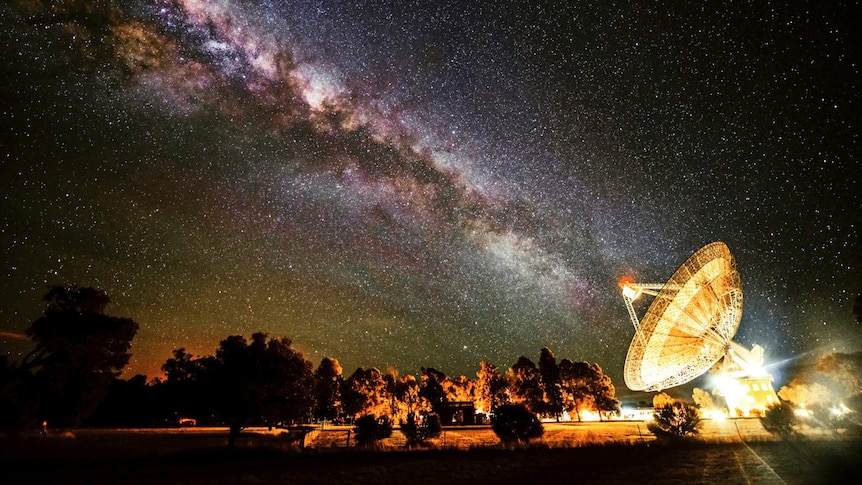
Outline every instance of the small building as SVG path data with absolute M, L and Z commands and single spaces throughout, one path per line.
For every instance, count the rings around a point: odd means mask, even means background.
M 471 425 L 476 424 L 476 415 L 475 404 L 471 401 L 455 401 L 447 403 L 447 411 L 448 416 L 441 416 L 441 421 L 442 425 Z
M 618 416 L 611 418 L 615 420 L 638 421 L 648 421 L 653 419 L 654 409 L 652 406 L 637 404 L 639 405 L 623 404 L 620 408 L 620 412 Z
M 747 377 L 734 379 L 722 385 L 722 393 L 726 400 L 729 416 L 734 417 L 753 417 L 762 415 L 768 407 L 779 402 L 778 397 L 772 386 L 772 379 L 769 375 L 760 377 Z

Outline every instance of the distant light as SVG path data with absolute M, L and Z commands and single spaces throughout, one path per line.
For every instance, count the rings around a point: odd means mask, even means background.
M 715 421 L 721 421 L 726 420 L 728 416 L 726 412 L 719 409 L 711 408 L 705 410 L 704 413 L 707 417 Z
M 592 411 L 586 410 L 582 411 L 581 412 L 581 420 L 584 421 L 599 421 L 601 416 L 597 413 Z
M 638 298 L 641 294 L 642 290 L 633 286 L 634 284 L 632 278 L 628 277 L 623 277 L 620 281 L 620 288 L 621 286 L 623 296 L 629 299 L 634 300 Z

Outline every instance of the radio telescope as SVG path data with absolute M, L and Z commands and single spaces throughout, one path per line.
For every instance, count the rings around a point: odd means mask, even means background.
M 730 360 L 743 369 L 759 367 L 759 363 L 746 361 L 748 356 L 762 359 L 762 352 L 749 352 L 731 340 L 739 327 L 743 300 L 741 284 L 735 261 L 727 246 L 721 242 L 714 242 L 703 247 L 688 258 L 664 284 L 636 283 L 627 279 L 621 283 L 623 297 L 635 330 L 625 363 L 624 375 L 626 386 L 635 391 L 658 391 L 688 382 L 705 373 L 721 359 L 725 357 L 725 368 L 729 368 Z M 644 316 L 639 320 L 632 303 L 644 294 L 655 297 Z

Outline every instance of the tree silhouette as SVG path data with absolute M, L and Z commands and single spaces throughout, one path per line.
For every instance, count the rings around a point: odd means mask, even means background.
M 782 401 L 768 406 L 764 414 L 760 419 L 760 421 L 765 430 L 773 434 L 783 437 L 787 437 L 793 434 L 794 428 L 797 424 L 797 420 L 793 406 L 788 401 Z
M 147 384 L 147 379 L 145 375 L 138 374 L 126 380 L 117 378 L 112 381 L 105 396 L 94 413 L 83 421 L 83 425 L 89 427 L 93 426 L 98 427 L 102 426 L 121 427 L 141 427 L 151 425 L 154 403 L 152 399 L 152 389 Z
M 531 412 L 522 404 L 506 404 L 498 407 L 491 421 L 492 429 L 501 441 L 508 446 L 527 444 L 530 439 L 541 437 L 544 431 L 543 426 L 541 422 L 536 415 Z
M 414 376 L 410 375 L 406 375 L 394 381 L 392 398 L 394 403 L 393 420 L 403 421 L 408 415 L 429 411 L 430 407 L 427 402 L 420 397 L 420 384 Z M 395 378 L 393 373 L 386 374 Z
M 579 362 L 575 363 L 568 359 L 563 359 L 559 365 L 559 372 L 561 383 L 561 389 L 563 396 L 563 403 L 566 410 L 571 414 L 573 411 L 578 421 L 582 418 L 581 412 L 595 407 L 590 390 L 590 383 L 592 379 L 592 371 L 589 365 L 585 362 Z
M 477 410 L 481 410 L 486 413 L 493 413 L 497 406 L 507 403 L 508 399 L 507 395 L 508 383 L 504 377 L 500 374 L 497 367 L 483 360 L 480 364 L 480 369 L 477 373 L 476 394 L 476 400 Z
M 590 367 L 592 371 L 592 380 L 590 384 L 590 391 L 592 395 L 595 408 L 598 413 L 601 421 L 605 420 L 609 415 L 618 413 L 620 409 L 620 403 L 615 397 L 615 389 L 611 381 L 610 377 L 604 374 L 602 368 L 597 364 L 592 364 Z
M 256 420 L 263 420 L 269 424 L 300 420 L 311 412 L 313 404 L 314 381 L 312 373 L 312 364 L 297 351 L 291 348 L 291 340 L 284 338 L 267 340 L 266 333 L 254 333 L 250 342 L 238 335 L 229 337 L 221 342 L 215 357 L 217 363 L 207 376 L 214 387 L 215 396 L 214 403 L 216 412 L 229 426 L 229 447 L 233 448 L 241 430 Z
M 401 392 L 406 391 L 399 377 L 397 369 L 389 367 L 383 376 L 384 386 L 384 393 L 387 403 L 388 409 L 386 415 L 389 416 L 393 423 L 402 421 L 406 416 L 405 404 L 400 401 Z
M 660 439 L 677 439 L 684 438 L 690 435 L 697 434 L 701 425 L 701 416 L 699 410 L 694 406 L 681 401 L 672 401 L 656 406 L 654 410 L 654 420 L 647 425 L 648 429 L 652 432 Z
M 379 417 L 368 414 L 360 417 L 356 419 L 354 430 L 355 431 L 357 444 L 364 447 L 374 447 L 382 440 L 391 436 L 393 428 L 391 420 L 387 417 Z
M 407 447 L 423 446 L 428 439 L 438 437 L 442 432 L 442 427 L 438 416 L 434 414 L 427 414 L 419 416 L 415 413 L 409 413 L 400 427 L 400 430 L 405 437 Z
M 811 411 L 815 411 L 819 408 L 830 410 L 835 407 L 837 403 L 847 403 L 852 396 L 861 392 L 862 388 L 862 352 L 845 353 L 839 352 L 830 352 L 820 356 L 815 365 L 803 362 L 793 372 L 794 376 L 790 383 L 782 387 L 777 393 L 780 399 L 796 405 L 803 405 Z
M 201 418 L 213 415 L 218 396 L 214 379 L 220 362 L 213 356 L 196 357 L 186 352 L 185 347 L 173 350 L 173 356 L 164 363 L 161 368 L 165 374 L 165 378 L 157 387 L 157 401 L 161 406 L 160 412 L 163 418 L 177 425 L 177 419 L 185 417 L 194 417 L 200 422 Z
M 447 377 L 440 383 L 446 393 L 447 400 L 450 402 L 475 402 L 476 396 L 476 382 L 462 375 L 457 377 Z
M 544 405 L 543 414 L 554 417 L 558 422 L 563 411 L 563 403 L 559 369 L 557 365 L 555 356 L 549 348 L 541 348 L 539 362 L 539 371 L 541 378 L 541 383 L 544 394 Z
M 342 396 L 343 408 L 346 414 L 355 419 L 359 415 L 387 416 L 389 412 L 389 400 L 387 394 L 387 385 L 380 371 L 376 368 L 364 369 L 360 367 L 344 381 Z
M 539 413 L 543 411 L 544 407 L 544 394 L 541 384 L 541 377 L 539 371 L 531 360 L 522 355 L 518 360 L 507 372 L 507 378 L 513 402 L 525 405 L 532 413 Z
M 201 362 L 195 359 L 193 355 L 186 352 L 185 348 L 177 348 L 172 353 L 173 357 L 169 358 L 161 367 L 165 375 L 165 382 L 178 383 L 196 380 L 200 375 L 203 370 Z
M 716 407 L 713 397 L 710 393 L 699 388 L 695 387 L 693 390 L 692 398 L 695 403 L 700 409 L 704 410 L 715 409 Z
M 590 364 L 586 362 L 573 362 L 565 358 L 559 365 L 562 399 L 564 408 L 570 413 L 574 412 L 579 422 L 582 418 L 582 411 L 588 410 L 597 411 L 602 421 L 608 415 L 619 411 L 619 402 L 615 397 L 615 389 L 609 377 L 605 375 L 598 364 Z
M 314 414 L 316 418 L 332 420 L 337 418 L 341 413 L 341 389 L 343 385 L 342 368 L 337 359 L 324 357 L 321 361 L 314 375 L 316 404 Z
M 5 355 L 0 355 L 0 429 L 15 432 L 37 421 L 34 414 L 38 401 L 30 384 L 32 377 L 29 373 L 21 370 L 19 366 Z
M 676 400 L 668 394 L 664 392 L 659 392 L 654 396 L 652 402 L 654 410 L 655 409 L 674 403 Z
M 449 407 L 447 395 L 442 383 L 446 378 L 445 374 L 433 368 L 427 368 L 423 367 L 421 370 L 421 379 L 420 396 L 428 402 L 433 412 L 439 416 L 443 425 L 451 424 L 452 418 L 452 412 Z
M 58 427 L 74 427 L 95 410 L 113 379 L 120 374 L 130 358 L 129 349 L 139 327 L 132 319 L 109 316 L 103 312 L 111 300 L 104 291 L 93 288 L 54 286 L 44 297 L 47 307 L 43 315 L 33 322 L 25 333 L 36 343 L 35 347 L 22 361 L 19 371 L 33 375 L 24 377 L 38 401 L 36 417 Z

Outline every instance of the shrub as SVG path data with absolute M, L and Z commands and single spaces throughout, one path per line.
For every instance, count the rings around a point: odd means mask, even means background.
M 421 421 L 417 419 L 416 413 L 411 413 L 407 415 L 406 421 L 401 424 L 401 433 L 406 437 L 408 447 L 424 445 L 427 439 L 436 438 L 442 433 L 442 428 L 439 417 L 435 414 L 423 415 Z
M 442 432 L 442 427 L 440 419 L 436 414 L 431 414 L 423 415 L 421 421 L 417 420 L 417 417 L 413 412 L 407 416 L 407 421 L 402 425 L 401 429 L 407 440 L 408 446 L 418 445 L 422 445 L 429 439 L 439 437 Z
M 392 423 L 388 417 L 377 417 L 373 415 L 364 415 L 356 419 L 354 427 L 357 444 L 360 446 L 372 447 L 381 440 L 390 437 L 392 433 Z
M 541 437 L 544 431 L 541 421 L 523 405 L 519 404 L 506 404 L 497 407 L 494 415 L 491 420 L 492 429 L 501 441 L 508 446 L 528 443 L 530 439 Z
M 684 402 L 678 401 L 672 401 L 661 405 L 655 408 L 654 413 L 654 421 L 647 425 L 648 429 L 655 434 L 658 439 L 679 439 L 684 438 L 690 435 L 698 434 L 701 423 L 701 418 L 699 410 L 694 406 Z
M 768 407 L 764 414 L 760 419 L 760 421 L 765 430 L 775 435 L 788 436 L 793 433 L 793 429 L 797 423 L 797 419 L 795 411 L 789 402 L 783 401 Z

